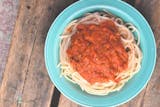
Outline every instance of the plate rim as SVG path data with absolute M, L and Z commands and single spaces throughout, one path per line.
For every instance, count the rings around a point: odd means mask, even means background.
M 117 106 L 125 103 L 129 101 L 139 94 L 144 88 L 148 83 L 149 79 L 150 80 L 154 70 L 156 63 L 157 54 L 157 50 L 156 46 L 155 37 L 150 26 L 146 20 L 140 12 L 136 9 L 127 3 L 123 1 L 119 0 L 115 0 L 114 2 L 119 2 L 127 6 L 133 10 L 134 12 L 138 13 L 138 14 L 143 20 L 148 27 L 150 31 L 151 35 L 153 39 L 154 49 L 155 50 L 154 53 L 154 60 L 153 64 L 152 69 L 148 78 L 144 85 L 139 89 L 138 90 L 135 94 L 126 100 L 122 101 L 122 102 L 115 105 L 107 105 L 110 106 Z M 62 13 L 64 13 L 67 9 L 72 7 L 72 6 L 81 2 L 83 2 L 86 0 L 82 0 L 78 1 L 74 3 L 73 3 L 63 10 L 55 19 L 52 23 L 52 25 L 51 25 L 47 34 L 47 37 L 45 41 L 44 58 L 45 56 L 45 65 L 47 69 L 47 71 L 51 80 L 59 91 L 66 97 L 72 101 L 77 103 L 78 104 L 85 106 L 93 106 L 91 105 L 81 103 L 76 100 L 72 96 L 64 94 L 62 90 L 59 88 L 55 82 L 51 77 L 52 74 L 50 73 L 51 71 L 49 69 L 47 61 L 47 52 L 48 42 L 47 42 L 49 37 L 49 33 L 51 29 L 52 27 L 53 29 L 54 23 L 59 19 L 57 18 L 61 17 Z M 92 2 L 95 1 L 97 0 L 92 0 Z M 106 1 L 108 0 L 103 0 Z

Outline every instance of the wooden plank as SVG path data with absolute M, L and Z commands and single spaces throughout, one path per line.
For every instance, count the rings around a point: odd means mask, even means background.
M 57 13 L 52 12 L 57 8 L 54 4 L 56 0 L 27 0 L 29 1 L 22 0 L 20 3 L 20 7 L 19 12 L 16 23 L 13 36 L 9 55 L 8 60 L 2 81 L 2 84 L 0 88 L 0 107 L 15 107 L 24 106 L 35 107 L 35 105 L 39 107 L 49 107 L 52 95 L 53 89 L 54 88 L 50 80 L 49 79 L 47 72 L 45 68 L 43 51 L 44 47 L 44 43 L 46 36 L 48 30 L 51 24 Z
M 61 95 L 60 100 L 58 107 L 83 107 L 71 101 L 67 98 L 65 96 Z
M 3 79 L 3 83 L 0 90 L 0 102 L 1 100 L 0 106 L 20 106 L 18 105 L 25 106 L 49 106 L 50 102 L 51 96 L 50 96 L 53 90 L 53 87 L 50 82 L 47 75 L 44 65 L 43 53 L 41 54 L 37 54 L 43 52 L 44 42 L 46 33 L 49 26 L 53 19 L 64 7 L 64 5 L 58 1 L 40 1 L 36 0 L 28 2 L 21 1 L 21 6 L 18 18 L 15 29 L 9 56 L 8 61 L 4 75 Z M 140 95 L 130 102 L 122 106 L 133 106 L 137 105 L 139 107 L 144 106 L 148 106 L 152 103 L 146 104 L 145 102 L 149 100 L 152 100 L 145 97 L 151 97 L 146 93 L 153 93 L 152 98 L 154 98 L 157 93 L 153 92 L 151 89 L 155 87 L 156 92 L 159 91 L 159 86 L 154 83 L 159 81 L 158 76 L 156 80 L 150 81 L 153 85 L 147 87 L 148 91 L 144 90 Z M 79 107 L 79 106 L 65 98 L 64 96 L 61 96 L 59 104 L 59 107 L 64 106 L 68 107 L 71 106 Z M 157 24 L 157 15 L 153 16 L 150 21 L 152 27 L 156 35 L 159 35 L 159 24 Z M 156 36 L 157 43 L 157 47 L 158 47 L 160 47 L 160 40 L 158 36 Z M 22 104 L 17 102 L 18 98 L 22 98 L 18 100 L 22 100 Z M 148 14 L 148 11 L 141 9 L 140 10 L 144 11 L 144 14 Z M 140 5 L 145 8 L 146 5 L 140 2 Z M 158 72 L 159 67 L 157 64 L 156 71 Z M 152 4 L 156 4 L 155 0 Z M 160 53 L 158 48 L 158 56 Z M 158 73 L 153 73 L 157 76 Z M 153 11 L 151 8 L 150 13 Z M 160 62 L 158 58 L 158 64 Z M 51 12 L 55 11 L 54 14 Z M 45 87 L 46 89 L 42 88 Z M 146 15 L 149 16 L 151 15 Z
M 46 35 L 51 24 L 53 20 L 54 16 L 54 11 L 53 13 L 55 2 L 51 0 L 45 0 L 38 1 L 38 0 L 36 1 L 37 9 L 38 9 L 37 12 L 39 12 L 39 16 L 36 18 L 39 18 L 39 22 L 36 27 L 36 31 L 35 35 L 37 35 L 35 41 L 32 53 L 30 60 L 30 63 L 28 68 L 28 72 L 27 72 L 25 85 L 23 90 L 22 99 L 22 107 L 50 107 L 51 100 L 53 91 L 53 85 L 49 78 L 48 79 L 48 74 L 45 68 L 44 57 L 44 46 Z M 31 6 L 30 6 L 31 8 L 33 7 Z M 39 10 L 41 11 L 38 11 Z
M 31 25 L 27 22 L 29 21 L 33 23 L 34 22 L 33 18 L 29 18 L 30 15 L 34 13 L 28 12 L 27 11 L 29 10 L 25 9 L 23 1 L 21 1 L 21 5 L 18 17 L 16 23 L 11 45 L 10 51 L 7 64 L 3 75 L 2 84 L 0 91 L 0 97 L 1 101 L 0 105 L 3 106 L 16 106 L 17 104 L 17 94 L 23 93 L 22 92 L 25 78 L 29 62 L 30 56 L 31 56 L 32 48 L 34 43 L 35 37 L 35 35 L 33 35 L 35 29 L 36 28 L 32 26 L 28 29 L 28 25 L 29 26 Z M 28 32 L 28 30 L 30 30 L 31 33 Z M 37 15 L 36 13 L 35 16 Z M 27 36 L 25 35 L 28 34 Z

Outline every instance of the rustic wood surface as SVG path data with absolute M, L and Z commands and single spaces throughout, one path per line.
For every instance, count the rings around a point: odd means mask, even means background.
M 53 84 L 50 80 L 45 67 L 43 51 L 44 51 L 44 44 L 48 29 L 56 16 L 66 7 L 77 0 L 68 0 L 70 1 L 62 0 L 20 0 L 20 6 L 19 11 L 15 27 L 8 59 L 6 67 L 3 76 L 2 83 L 0 86 L 0 107 L 60 107 L 83 107 L 72 102 L 62 95 L 59 96 L 59 92 L 55 92 Z M 145 89 L 136 97 L 132 100 L 127 103 L 120 106 L 121 107 L 159 107 L 160 103 L 160 43 L 160 0 L 134 0 L 130 1 L 126 0 L 125 1 L 134 6 L 145 16 L 152 28 L 154 32 L 156 40 L 157 50 L 157 62 L 155 70 L 150 81 Z
M 53 1 L 49 0 L 31 0 L 27 1 L 23 0 L 20 2 L 20 6 L 19 13 L 17 19 L 13 36 L 9 55 L 8 60 L 5 71 L 3 75 L 2 83 L 0 91 L 0 101 L 1 99 L 0 107 L 11 107 L 28 106 L 32 107 L 39 106 L 43 107 L 44 106 L 49 106 L 50 104 L 49 100 L 51 99 L 53 90 L 53 86 L 51 82 L 48 77 L 44 62 L 43 53 L 44 43 L 46 34 L 50 25 L 53 20 L 53 12 L 52 14 L 53 9 L 49 11 L 48 10 L 48 6 L 53 7 L 51 6 L 55 3 Z

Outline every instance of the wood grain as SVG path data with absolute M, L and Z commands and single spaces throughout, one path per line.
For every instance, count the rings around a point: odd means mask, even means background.
M 52 22 L 56 15 L 54 14 L 53 9 L 54 1 L 50 0 L 27 0 L 29 1 L 22 0 L 20 3 L 20 8 L 15 27 L 10 50 L 7 64 L 4 73 L 2 81 L 2 84 L 0 88 L 0 107 L 36 107 L 34 106 L 41 107 L 49 107 L 52 95 L 53 89 L 53 85 L 50 80 L 47 73 L 44 62 L 44 54 L 43 56 L 44 43 L 46 36 L 48 30 Z
M 47 72 L 45 68 L 44 59 L 44 43 L 46 36 L 48 30 L 55 17 L 67 6 L 72 3 L 76 1 L 76 0 L 43 0 L 20 0 L 20 8 L 15 27 L 10 50 L 7 64 L 4 73 L 2 81 L 2 85 L 0 87 L 0 107 L 49 107 L 51 102 L 52 92 L 53 94 L 54 87 L 49 78 Z M 160 100 L 160 39 L 160 1 L 156 0 L 135 0 L 127 3 L 130 3 L 138 9 L 146 18 L 149 22 L 154 32 L 156 40 L 157 50 L 157 62 L 155 70 L 153 75 L 148 85 L 139 95 L 129 102 L 120 106 L 121 107 L 159 107 L 160 103 L 159 98 Z M 61 94 L 58 107 L 83 107 L 76 104 L 65 97 Z M 57 100 L 57 98 L 53 98 L 53 100 Z
M 71 101 L 67 98 L 65 96 L 61 95 L 58 107 L 83 107 Z
M 51 7 L 54 3 L 55 2 L 50 0 L 46 1 L 43 1 L 45 0 L 39 1 L 37 0 L 36 3 L 37 7 L 38 5 L 36 12 L 40 13 L 38 17 L 37 15 L 37 19 L 39 19 L 39 23 L 37 25 L 35 29 L 35 34 L 36 36 L 30 59 L 30 62 L 28 67 L 28 71 L 26 75 L 26 78 L 24 88 L 22 94 L 22 107 L 50 107 L 51 100 L 53 91 L 53 87 L 52 83 L 48 77 L 48 74 L 45 68 L 44 57 L 44 46 L 46 35 L 51 24 L 53 19 L 53 12 L 52 14 L 53 8 L 50 9 L 52 10 L 48 10 L 48 7 Z M 31 8 L 34 6 L 30 6 Z

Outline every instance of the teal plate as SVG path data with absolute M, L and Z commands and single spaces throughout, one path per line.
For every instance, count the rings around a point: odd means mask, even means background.
M 49 76 L 52 81 L 59 91 L 71 100 L 81 105 L 86 106 L 102 107 L 115 106 L 122 104 L 132 99 L 133 98 L 145 87 L 151 76 L 156 62 L 156 48 L 154 36 L 151 29 L 149 25 L 145 19 L 138 11 L 128 4 L 122 1 L 118 0 L 82 0 L 75 3 L 74 3 L 65 9 L 55 20 L 51 26 L 48 33 L 45 45 L 45 61 Z M 64 78 L 65 77 L 60 77 L 60 69 L 56 67 L 59 62 L 59 47 L 60 39 L 59 37 L 62 33 L 65 27 L 71 21 L 79 17 L 88 12 L 101 11 L 106 10 L 117 16 L 122 18 L 124 21 L 133 23 L 136 26 L 140 33 L 140 46 L 142 50 L 143 54 L 143 57 L 140 71 L 131 79 L 130 79 L 120 91 L 111 93 L 109 95 L 103 96 L 98 96 L 87 94 L 88 93 L 82 91 L 78 85 L 71 83 Z

